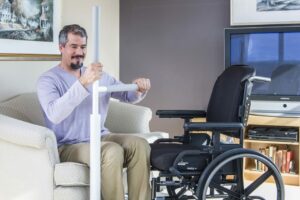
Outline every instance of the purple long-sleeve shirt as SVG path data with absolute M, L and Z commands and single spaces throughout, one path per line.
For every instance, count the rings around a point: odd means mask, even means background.
M 53 130 L 56 135 L 57 141 L 59 146 L 63 144 L 72 144 L 82 142 L 88 142 L 90 138 L 90 115 L 92 112 L 92 84 L 86 88 L 82 86 L 77 77 L 69 73 L 59 66 L 56 66 L 43 74 L 39 79 L 37 85 L 37 92 L 47 127 Z M 134 91 L 130 92 L 123 92 L 103 93 L 99 94 L 100 112 L 102 120 L 101 123 L 101 134 L 105 134 L 109 132 L 107 128 L 104 127 L 104 123 L 107 116 L 108 106 L 110 97 L 118 99 L 124 102 L 136 103 L 142 99 L 145 95 L 140 96 Z M 124 84 L 116 79 L 115 78 L 104 72 L 99 82 L 99 85 L 104 86 L 119 84 Z M 83 74 L 86 68 L 81 68 L 81 74 Z

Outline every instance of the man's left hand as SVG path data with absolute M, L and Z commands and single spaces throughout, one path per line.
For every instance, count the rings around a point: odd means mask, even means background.
M 143 93 L 147 92 L 151 87 L 151 84 L 149 79 L 145 78 L 139 78 L 135 80 L 134 79 L 133 83 L 137 84 L 138 88 L 138 90 L 136 91 Z

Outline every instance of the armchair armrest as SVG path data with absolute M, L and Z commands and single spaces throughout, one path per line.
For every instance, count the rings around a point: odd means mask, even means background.
M 26 122 L 9 117 L 0 114 L 0 140 L 12 143 L 17 145 L 29 147 L 39 149 L 47 148 L 53 152 L 54 159 L 58 162 L 59 160 L 57 150 L 57 144 L 55 136 L 53 132 L 47 128 L 36 125 Z
M 49 157 L 52 163 L 59 163 L 59 157 L 57 149 L 57 145 L 56 138 L 53 132 L 47 128 L 36 125 L 26 122 L 19 120 L 0 114 L 0 140 L 20 146 L 43 150 L 46 149 Z
M 143 106 L 135 105 L 114 101 L 110 101 L 109 109 L 107 118 L 105 124 L 105 125 L 111 132 L 116 133 L 146 133 L 150 132 L 149 125 L 149 123 L 152 117 L 152 113 L 151 109 Z
M 200 118 L 206 117 L 206 111 L 202 110 L 157 110 L 156 115 L 157 115 L 161 118 L 179 118 L 186 119 L 197 118 L 202 117 Z

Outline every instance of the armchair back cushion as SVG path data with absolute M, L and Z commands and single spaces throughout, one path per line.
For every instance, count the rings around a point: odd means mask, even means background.
M 152 117 L 152 110 L 146 107 L 119 102 L 111 100 L 113 101 L 110 101 L 108 113 L 105 125 L 111 132 L 116 133 L 149 133 L 149 123 Z M 11 117 L 17 119 L 38 125 L 45 126 L 44 118 L 42 112 L 36 93 L 24 93 L 4 102 L 0 103 L 0 113 Z
M 45 126 L 44 120 L 41 109 L 36 93 L 25 93 L 12 98 L 0 104 L 0 113 L 11 117 L 17 119 L 41 126 Z

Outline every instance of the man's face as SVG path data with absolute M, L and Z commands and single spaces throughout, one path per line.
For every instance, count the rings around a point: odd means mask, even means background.
M 83 65 L 83 61 L 85 57 L 87 48 L 86 39 L 85 37 L 81 37 L 80 35 L 75 35 L 71 33 L 69 33 L 68 36 L 68 41 L 64 46 L 62 45 L 61 44 L 59 48 L 62 55 L 62 62 L 73 69 L 78 69 Z

